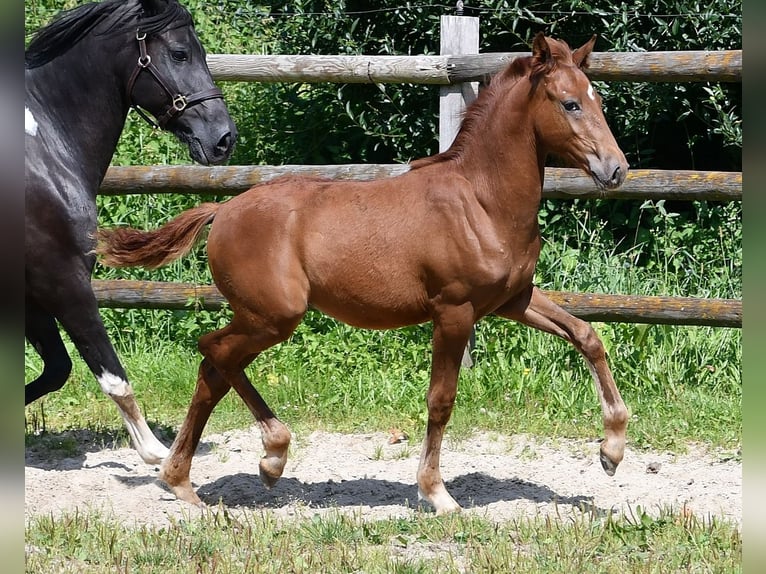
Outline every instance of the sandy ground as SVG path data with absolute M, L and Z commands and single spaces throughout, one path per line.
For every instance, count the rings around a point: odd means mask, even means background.
M 528 515 L 629 512 L 637 506 L 652 514 L 669 507 L 706 518 L 713 516 L 742 524 L 742 460 L 693 448 L 683 455 L 628 450 L 614 478 L 606 476 L 598 461 L 598 442 L 568 440 L 539 440 L 524 436 L 503 436 L 481 433 L 460 441 L 447 438 L 442 453 L 442 473 L 448 489 L 465 510 L 500 521 Z M 233 511 L 248 509 L 300 517 L 335 510 L 352 512 L 366 519 L 407 516 L 415 512 L 434 512 L 429 505 L 418 505 L 415 478 L 421 439 L 391 444 L 392 434 L 335 434 L 320 432 L 294 437 L 285 474 L 271 490 L 266 490 L 258 477 L 258 460 L 262 454 L 259 428 L 247 430 L 204 436 L 192 465 L 191 478 L 202 500 L 213 507 L 221 503 Z M 57 441 L 45 441 L 26 449 L 25 516 L 91 508 L 112 514 L 125 523 L 166 525 L 173 519 L 187 518 L 203 511 L 179 501 L 157 480 L 158 467 L 144 464 L 132 449 L 106 446 L 103 438 L 82 431 L 55 437 L 71 444 L 65 451 L 49 446 Z

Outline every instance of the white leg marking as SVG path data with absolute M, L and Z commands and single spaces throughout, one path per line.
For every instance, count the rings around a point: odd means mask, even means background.
M 587 92 L 587 94 L 591 100 L 595 100 L 595 96 L 592 84 L 589 84 Z
M 156 464 L 162 461 L 168 455 L 169 451 L 153 434 L 146 423 L 134 398 L 132 388 L 127 381 L 105 370 L 102 375 L 98 377 L 98 381 L 104 393 L 114 400 L 122 416 L 124 423 L 136 449 L 143 460 L 149 464 Z
M 25 133 L 32 136 L 37 136 L 38 125 L 30 110 L 25 106 Z
M 97 379 L 104 393 L 110 396 L 117 396 L 124 397 L 132 394 L 132 389 L 129 383 L 120 377 L 113 374 L 105 370 L 102 375 Z

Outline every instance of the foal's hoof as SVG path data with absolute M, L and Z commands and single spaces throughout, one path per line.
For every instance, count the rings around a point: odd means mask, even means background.
M 190 504 L 199 508 L 205 508 L 206 506 L 199 497 L 190 485 L 181 485 L 173 486 L 164 481 L 163 481 L 170 489 L 176 497 L 177 499 Z
M 433 494 L 429 496 L 424 493 L 420 487 L 418 489 L 418 498 L 420 501 L 424 501 L 430 504 L 434 507 L 437 516 L 438 516 L 461 512 L 462 508 L 443 487 L 440 489 L 435 489 Z
M 259 464 L 259 475 L 262 482 L 267 489 L 273 487 L 281 476 L 284 466 L 279 461 L 279 459 L 276 459 L 278 462 L 274 462 L 275 458 L 269 457 L 263 457 Z
M 602 466 L 604 470 L 608 476 L 614 476 L 618 465 L 619 461 L 616 462 L 612 460 L 602 451 L 600 453 L 600 461 Z
M 260 473 L 260 478 L 266 489 L 271 489 L 275 485 L 279 478 L 280 477 L 273 477 L 263 473 Z

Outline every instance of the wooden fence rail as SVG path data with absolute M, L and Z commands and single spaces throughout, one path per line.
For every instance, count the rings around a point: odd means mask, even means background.
M 589 294 L 553 291 L 545 291 L 551 299 L 574 315 L 590 321 L 713 326 L 722 327 L 742 327 L 742 304 L 741 300 L 651 296 L 632 296 L 605 294 Z M 225 306 L 225 300 L 214 285 L 201 285 L 152 281 L 124 280 L 92 280 L 99 306 L 109 308 L 194 309 L 219 310 Z
M 528 55 L 528 51 L 463 55 L 400 56 L 276 55 L 212 54 L 208 56 L 208 63 L 214 79 L 221 81 L 265 82 L 402 83 L 447 85 L 475 81 L 483 81 L 500 70 L 512 59 Z M 595 52 L 591 54 L 588 76 L 595 80 L 645 82 L 742 82 L 742 50 L 721 51 Z
M 286 174 L 361 180 L 399 175 L 410 168 L 406 165 L 376 164 L 347 164 L 341 165 L 225 166 L 216 167 L 194 166 L 134 166 L 109 168 L 99 193 L 105 195 L 179 193 L 206 195 L 236 195 L 256 185 Z M 613 191 L 599 191 L 588 176 L 578 169 L 560 168 L 546 168 L 543 198 L 593 198 L 739 201 L 742 197 L 742 172 L 691 171 L 683 170 L 632 170 L 621 188 Z

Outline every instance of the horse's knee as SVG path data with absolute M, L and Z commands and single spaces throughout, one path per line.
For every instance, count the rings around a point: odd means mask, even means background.
M 108 396 L 114 400 L 121 398 L 133 396 L 133 390 L 129 382 L 121 376 L 117 375 L 105 370 L 104 372 L 96 376 L 98 382 L 103 392 Z
M 440 424 L 446 424 L 450 417 L 452 412 L 456 396 L 456 392 L 436 392 L 432 391 L 428 393 L 427 404 L 429 419 L 434 422 Z
M 596 361 L 605 357 L 605 350 L 604 345 L 593 327 L 588 322 L 582 322 L 574 332 L 574 342 L 583 355 L 592 361 Z

